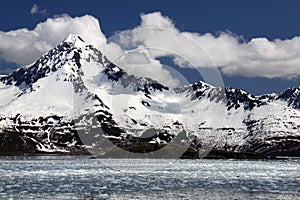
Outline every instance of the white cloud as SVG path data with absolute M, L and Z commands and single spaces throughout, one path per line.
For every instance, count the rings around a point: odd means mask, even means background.
M 130 63 L 129 61 L 132 57 L 130 56 L 125 59 L 126 55 L 131 55 L 134 53 L 128 54 L 121 48 L 119 44 L 113 43 L 107 44 L 107 40 L 101 30 L 99 22 L 97 19 L 89 15 L 73 18 L 66 14 L 63 14 L 48 19 L 44 22 L 37 25 L 32 31 L 25 28 L 6 32 L 0 32 L 0 59 L 10 62 L 16 63 L 20 65 L 27 65 L 32 63 L 38 59 L 42 55 L 60 43 L 69 33 L 78 34 L 88 43 L 93 45 L 97 48 L 104 52 L 104 54 L 118 65 L 127 70 L 132 74 L 149 77 L 171 86 L 178 85 L 178 81 L 172 77 L 169 71 L 163 68 L 162 64 L 157 60 L 153 60 L 147 54 L 146 63 Z M 136 51 L 137 58 L 140 58 L 140 52 Z
M 265 77 L 269 78 L 282 77 L 290 78 L 295 77 L 300 75 L 300 61 L 299 57 L 300 53 L 300 37 L 297 36 L 291 39 L 282 40 L 278 39 L 271 41 L 266 38 L 254 38 L 247 42 L 241 40 L 242 36 L 237 36 L 227 32 L 220 33 L 218 36 L 208 33 L 201 35 L 197 33 L 186 32 L 182 32 L 175 27 L 173 22 L 168 18 L 161 15 L 162 14 L 157 12 L 141 16 L 142 21 L 140 26 L 122 33 L 117 40 L 121 45 L 127 48 L 134 47 L 138 44 L 148 48 L 158 48 L 166 51 L 151 53 L 153 59 L 164 56 L 174 56 L 174 62 L 183 67 L 189 66 L 199 68 L 216 67 L 220 67 L 223 72 L 227 74 L 238 75 L 249 77 Z
M 31 15 L 36 14 L 40 14 L 44 15 L 48 12 L 47 11 L 46 9 L 40 9 L 38 5 L 36 4 L 34 4 L 31 9 L 30 12 L 30 14 L 33 14 Z
M 287 78 L 299 76 L 300 72 L 299 68 L 300 64 L 300 36 L 295 36 L 294 38 L 282 40 L 278 39 L 271 41 L 266 38 L 252 38 L 249 42 L 245 42 L 241 37 L 228 32 L 223 32 L 217 35 L 209 33 L 203 34 L 188 32 L 184 32 L 177 29 L 173 21 L 169 18 L 164 16 L 158 12 L 147 14 L 141 14 L 141 24 L 133 29 L 121 32 L 110 38 L 106 38 L 102 32 L 98 20 L 90 15 L 86 15 L 81 17 L 71 17 L 65 14 L 57 16 L 48 19 L 44 22 L 37 25 L 33 30 L 21 29 L 5 32 L 0 31 L 0 59 L 22 65 L 26 65 L 33 62 L 64 39 L 64 37 L 70 33 L 78 34 L 87 42 L 94 45 L 106 54 L 108 58 L 121 67 L 133 74 L 150 77 L 170 86 L 175 86 L 179 84 L 178 78 L 172 73 L 166 69 L 158 59 L 165 56 L 172 57 L 174 62 L 181 67 L 194 67 L 198 69 L 219 67 L 226 74 L 238 75 L 250 77 L 266 77 L 270 78 L 279 77 L 283 77 Z M 36 13 L 39 8 L 33 6 L 31 13 Z
M 102 34 L 98 20 L 91 16 L 87 15 L 81 17 L 77 17 L 73 18 L 67 15 L 62 15 L 52 19 L 48 19 L 44 22 L 37 25 L 33 30 L 29 30 L 25 28 L 11 31 L 7 32 L 0 31 L 0 58 L 6 61 L 16 63 L 20 65 L 27 65 L 35 61 L 43 54 L 58 44 L 70 33 L 78 34 L 85 38 L 87 42 L 100 46 L 99 45 L 106 42 L 106 37 Z
M 36 14 L 38 10 L 38 6 L 35 4 L 34 4 L 31 9 L 30 12 L 32 14 Z
M 158 60 L 152 59 L 149 54 L 149 50 L 142 47 L 139 47 L 133 50 L 124 51 L 120 54 L 114 54 L 110 52 L 106 52 L 106 54 L 110 55 L 112 62 L 126 70 L 129 74 L 133 74 L 139 76 L 148 77 L 158 81 L 170 87 L 177 87 L 180 83 L 180 77 L 172 75 L 164 65 Z

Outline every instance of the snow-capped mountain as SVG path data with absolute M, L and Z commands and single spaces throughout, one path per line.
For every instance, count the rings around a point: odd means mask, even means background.
M 102 153 L 116 145 L 120 146 L 140 143 L 169 144 L 175 141 L 181 145 L 200 149 L 206 146 L 217 149 L 227 151 L 261 153 L 269 155 L 300 155 L 300 125 L 299 88 L 291 88 L 281 93 L 259 96 L 255 96 L 238 89 L 214 87 L 203 82 L 199 82 L 179 88 L 169 88 L 152 79 L 131 75 L 118 66 L 114 65 L 98 50 L 91 45 L 85 43 L 79 36 L 69 35 L 63 42 L 43 56 L 33 64 L 19 69 L 6 76 L 0 76 L 0 150 L 35 152 L 55 152 L 84 153 L 98 151 Z

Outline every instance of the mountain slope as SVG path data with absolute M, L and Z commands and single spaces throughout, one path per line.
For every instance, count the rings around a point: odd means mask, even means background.
M 271 155 L 299 155 L 299 142 L 300 136 L 298 132 L 300 126 L 299 97 L 299 89 L 295 88 L 289 89 L 279 94 L 259 96 L 254 96 L 238 89 L 214 87 L 203 82 L 199 82 L 179 88 L 169 88 L 151 79 L 132 75 L 112 63 L 98 50 L 83 41 L 79 36 L 69 35 L 64 41 L 33 64 L 19 69 L 6 76 L 0 76 L 0 149 L 12 149 L 44 152 L 95 153 L 103 154 L 117 146 L 145 143 L 160 144 L 172 144 L 200 149 L 205 147 L 228 151 L 260 153 Z

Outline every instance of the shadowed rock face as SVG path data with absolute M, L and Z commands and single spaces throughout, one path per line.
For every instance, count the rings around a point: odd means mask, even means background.
M 38 152 L 36 150 L 36 143 L 29 139 L 30 138 L 23 137 L 25 136 L 21 134 L 16 132 L 3 130 L 5 131 L 3 131 L 0 132 L 0 142 L 1 140 L 0 147 L 0 155 L 13 155 L 34 153 Z
M 21 68 L 6 76 L 0 76 L 0 91 L 11 99 L 0 98 L 0 151 L 4 154 L 34 154 L 42 152 L 68 154 L 89 154 L 88 148 L 95 146 L 105 153 L 110 152 L 117 146 L 129 151 L 143 150 L 143 146 L 154 151 L 158 148 L 177 141 L 178 149 L 183 147 L 187 149 L 197 151 L 207 145 L 221 155 L 225 152 L 246 153 L 269 155 L 279 155 L 300 156 L 300 120 L 300 106 L 300 88 L 291 88 L 278 94 L 255 96 L 238 89 L 214 87 L 201 81 L 190 85 L 178 88 L 169 88 L 149 78 L 133 76 L 128 73 L 108 60 L 101 52 L 90 45 L 84 43 L 78 36 L 73 36 L 74 41 L 68 40 L 60 44 L 43 56 L 31 66 Z M 75 106 L 72 98 L 63 105 L 56 105 L 58 98 L 49 103 L 39 102 L 37 111 L 49 108 L 46 113 L 36 113 L 24 114 L 22 110 L 15 114 L 5 111 L 6 105 L 13 111 L 18 110 L 14 106 L 23 105 L 23 101 L 33 103 L 42 89 L 46 89 L 43 94 L 47 94 L 55 81 L 60 82 L 63 88 L 64 83 L 69 83 L 70 93 L 80 99 L 77 113 L 57 112 L 59 106 L 65 106 L 64 110 Z M 120 110 L 111 107 L 109 97 L 117 101 L 122 95 L 126 97 L 113 106 L 121 106 Z M 221 107 L 221 112 L 209 112 L 213 107 Z M 220 120 L 214 125 L 209 124 L 210 120 Z M 53 96 L 60 97 L 61 93 L 54 93 Z M 195 153 L 189 152 L 190 156 L 195 157 Z M 186 108 L 186 104 L 195 107 Z M 41 85 L 42 80 L 47 85 Z M 125 100 L 127 105 L 121 105 Z M 237 155 L 232 153 L 226 155 Z

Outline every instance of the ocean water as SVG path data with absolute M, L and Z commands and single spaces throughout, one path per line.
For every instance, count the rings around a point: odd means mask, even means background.
M 195 160 L 145 159 L 91 159 L 87 157 L 66 157 L 44 156 L 36 156 L 34 157 L 0 157 L 0 199 L 300 199 L 300 160 L 294 160 L 212 160 L 203 159 Z

